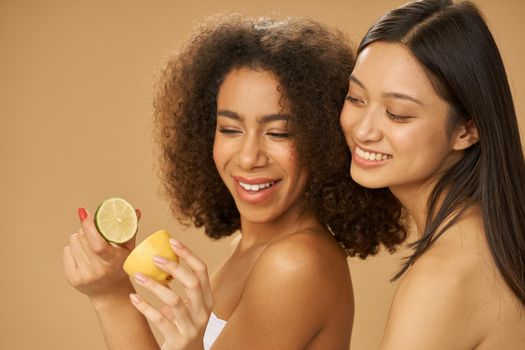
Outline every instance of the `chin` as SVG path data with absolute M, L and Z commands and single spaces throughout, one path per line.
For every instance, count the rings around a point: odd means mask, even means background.
M 388 187 L 388 185 L 383 177 L 377 176 L 373 176 L 370 172 L 366 172 L 361 170 L 357 170 L 351 167 L 350 174 L 353 180 L 358 184 L 363 187 L 373 189 L 383 188 Z
M 241 219 L 244 221 L 256 224 L 263 224 L 273 220 L 273 216 L 271 213 L 265 212 L 259 208 L 246 208 L 241 206 L 237 206 Z
M 241 217 L 242 221 L 249 223 L 256 224 L 264 224 L 271 223 L 274 219 L 270 217 L 263 217 L 255 215 L 242 215 L 242 213 L 241 212 Z

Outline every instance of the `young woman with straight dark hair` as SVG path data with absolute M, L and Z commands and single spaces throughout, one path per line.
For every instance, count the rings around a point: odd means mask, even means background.
M 381 349 L 525 349 L 525 166 L 515 110 L 503 63 L 496 44 L 479 10 L 470 2 L 456 4 L 443 0 L 423 0 L 405 5 L 386 14 L 368 30 L 358 49 L 358 60 L 350 78 L 348 97 L 341 115 L 341 123 L 352 153 L 351 176 L 361 185 L 371 188 L 388 187 L 414 220 L 420 238 L 413 245 L 413 252 L 395 278 L 403 277 L 393 301 Z

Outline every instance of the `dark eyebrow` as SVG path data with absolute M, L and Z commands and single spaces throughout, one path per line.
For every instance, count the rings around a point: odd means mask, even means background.
M 265 115 L 259 118 L 258 117 L 257 123 L 262 124 L 274 121 L 288 121 L 292 118 L 288 115 L 284 114 L 271 114 L 269 115 Z M 239 121 L 242 121 L 243 119 L 238 113 L 228 110 L 218 110 L 217 112 L 217 116 L 220 116 L 232 119 Z
M 241 117 L 235 112 L 227 110 L 217 110 L 217 116 L 221 116 L 236 120 L 241 120 Z
M 406 100 L 416 103 L 420 105 L 424 105 L 421 101 L 416 98 L 406 94 L 397 92 L 387 92 L 380 95 L 384 98 L 394 98 Z M 367 90 L 364 84 L 358 79 L 355 76 L 351 75 L 349 79 L 352 83 L 353 82 L 362 88 L 362 89 Z
M 258 123 L 266 123 L 274 121 L 284 121 L 288 122 L 291 118 L 289 115 L 283 114 L 272 114 L 270 115 L 265 115 L 258 119 Z
M 365 90 L 366 90 L 366 88 L 362 82 L 354 76 L 352 74 L 349 79 L 351 83 L 352 82 L 353 82 L 358 85 Z
M 384 93 L 381 95 L 382 97 L 393 98 L 401 99 L 411 101 L 420 105 L 423 105 L 423 103 L 419 100 L 409 95 L 403 93 L 393 92 L 387 92 L 389 93 Z

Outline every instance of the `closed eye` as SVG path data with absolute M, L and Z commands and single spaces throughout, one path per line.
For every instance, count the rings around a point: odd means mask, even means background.
M 279 138 L 288 138 L 290 135 L 290 133 L 286 132 L 267 132 L 266 134 L 269 136 Z
M 345 99 L 347 101 L 355 105 L 362 105 L 363 103 L 364 102 L 356 98 L 349 95 L 347 95 Z
M 410 121 L 408 120 L 412 118 L 413 117 L 409 116 L 397 115 L 392 113 L 388 111 L 386 111 L 388 118 L 395 122 L 404 123 Z
M 232 135 L 237 134 L 242 132 L 240 130 L 227 128 L 219 127 L 218 130 L 220 133 L 228 135 Z

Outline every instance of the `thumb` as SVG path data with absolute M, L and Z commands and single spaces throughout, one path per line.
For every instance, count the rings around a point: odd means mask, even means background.
M 125 249 L 129 251 L 130 252 L 135 248 L 136 242 L 136 235 L 137 237 L 136 233 L 130 240 L 124 243 L 120 244 L 114 244 L 114 246 L 117 246 Z

